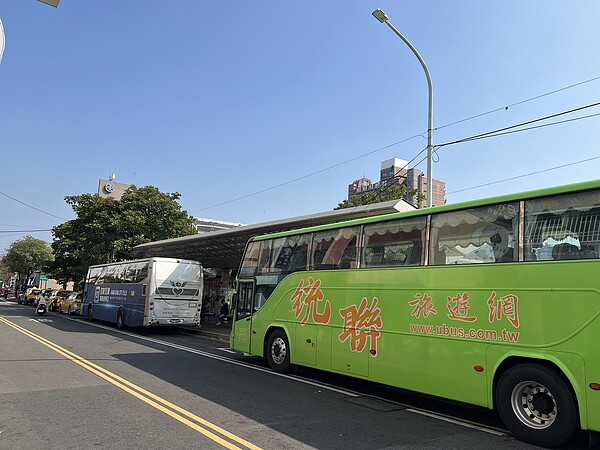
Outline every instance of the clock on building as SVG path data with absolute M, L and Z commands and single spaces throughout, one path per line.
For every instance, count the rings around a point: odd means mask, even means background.
M 107 182 L 104 186 L 103 188 L 106 193 L 110 194 L 110 193 L 114 192 L 115 188 L 114 184 Z

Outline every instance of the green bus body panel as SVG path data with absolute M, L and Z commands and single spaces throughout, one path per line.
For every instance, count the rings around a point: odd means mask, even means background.
M 597 276 L 599 260 L 518 262 L 517 263 L 318 271 L 293 273 L 280 282 L 263 307 L 252 316 L 251 330 L 238 337 L 238 326 L 234 325 L 230 344 L 237 350 L 246 351 L 249 338 L 251 354 L 263 356 L 269 329 L 280 326 L 288 335 L 293 363 L 336 372 L 437 396 L 493 408 L 493 383 L 496 370 L 508 357 L 540 359 L 553 363 L 567 376 L 575 391 L 583 428 L 600 431 L 600 392 L 589 389 L 590 382 L 600 383 L 600 280 Z M 474 370 L 477 365 L 484 371 Z

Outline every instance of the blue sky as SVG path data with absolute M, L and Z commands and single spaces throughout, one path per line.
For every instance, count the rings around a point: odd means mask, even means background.
M 428 65 L 434 83 L 435 145 L 600 102 L 600 33 L 597 26 L 600 1 L 430 1 L 416 2 L 345 0 L 288 2 L 112 0 L 62 1 L 57 10 L 34 0 L 4 0 L 0 5 L 7 43 L 0 69 L 0 227 L 0 252 L 27 234 L 51 242 L 50 232 L 31 233 L 26 230 L 47 229 L 75 216 L 63 197 L 97 192 L 98 180 L 115 172 L 118 182 L 157 186 L 163 192 L 180 192 L 182 207 L 195 216 L 249 224 L 330 210 L 346 197 L 348 183 L 365 176 L 377 182 L 381 161 L 394 157 L 410 160 L 426 146 L 428 88 L 423 70 L 405 43 L 370 15 L 378 7 L 387 12 L 392 23 L 414 44 Z M 598 178 L 600 116 L 520 133 L 440 148 L 433 167 L 433 177 L 446 182 L 449 203 Z M 600 113 L 600 106 L 555 119 L 560 120 Z M 480 185 L 540 171 L 541 173 L 473 189 Z

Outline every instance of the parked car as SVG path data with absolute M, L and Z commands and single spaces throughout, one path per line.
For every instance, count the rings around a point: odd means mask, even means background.
M 70 290 L 56 290 L 51 296 L 48 300 L 48 309 L 52 311 L 58 311 L 64 299 L 68 296 L 74 292 Z
M 63 299 L 58 309 L 59 313 L 66 313 L 70 315 L 73 314 L 81 314 L 82 298 L 82 292 L 76 292 L 78 293 L 73 292 Z

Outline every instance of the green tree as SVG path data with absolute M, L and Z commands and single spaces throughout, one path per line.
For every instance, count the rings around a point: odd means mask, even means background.
M 11 272 L 17 273 L 19 285 L 24 285 L 31 275 L 35 272 L 45 270 L 53 260 L 53 254 L 52 249 L 49 244 L 42 240 L 36 239 L 27 235 L 24 239 L 13 242 L 8 249 L 6 254 L 3 259 L 3 262 Z
M 132 186 L 123 195 L 120 200 L 100 196 L 96 194 L 86 194 L 65 197 L 66 202 L 73 208 L 76 218 L 53 228 L 54 240 L 52 244 L 56 257 L 52 274 L 62 281 L 79 281 L 84 277 L 88 267 L 92 265 L 129 259 L 131 248 L 139 244 L 188 235 L 197 233 L 191 218 L 178 202 L 180 193 L 162 193 L 157 188 L 150 186 L 139 188 Z
M 0 280 L 2 280 L 4 284 L 4 286 L 8 286 L 12 276 L 14 272 L 12 272 L 5 262 L 4 259 L 4 255 L 0 260 Z
M 405 185 L 383 185 L 376 189 L 360 194 L 353 196 L 348 200 L 343 201 L 333 210 L 338 210 L 358 206 L 394 200 L 400 200 L 402 199 L 412 203 L 416 200 L 419 204 L 424 200 L 424 196 L 415 190 L 409 191 Z

